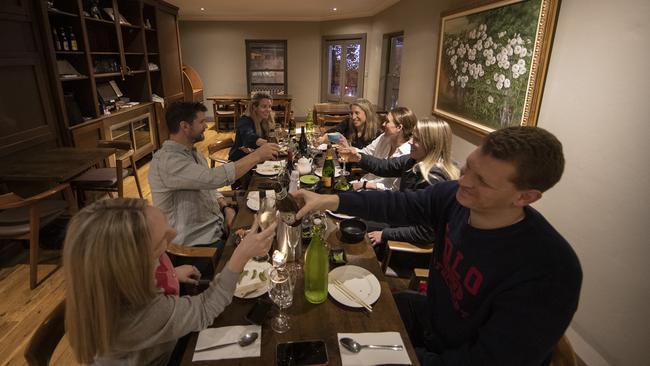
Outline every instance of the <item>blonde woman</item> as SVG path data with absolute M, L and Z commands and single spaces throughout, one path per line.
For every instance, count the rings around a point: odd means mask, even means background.
M 452 132 L 447 122 L 432 117 L 422 119 L 418 121 L 410 139 L 411 148 L 410 154 L 390 159 L 381 159 L 349 149 L 344 151 L 350 161 L 359 163 L 360 167 L 367 171 L 382 177 L 401 177 L 399 191 L 422 189 L 440 182 L 458 179 L 460 171 L 452 162 L 451 155 Z M 433 237 L 433 233 L 425 227 L 416 226 L 406 227 L 386 228 L 380 231 L 369 232 L 369 236 L 374 246 L 389 240 L 405 241 L 417 244 L 429 244 Z
M 237 123 L 235 142 L 229 153 L 229 160 L 234 161 L 238 160 L 258 147 L 268 142 L 269 132 L 275 125 L 274 115 L 272 109 L 272 98 L 269 94 L 263 93 L 256 93 L 253 96 L 245 114 L 241 117 Z
M 158 209 L 148 205 L 145 200 L 121 198 L 99 201 L 83 209 L 72 219 L 66 236 L 63 254 L 63 262 L 66 285 L 66 331 L 77 362 L 84 364 L 166 365 L 179 338 L 191 332 L 206 329 L 231 301 L 238 277 L 249 258 L 267 253 L 275 233 L 275 224 L 257 234 L 257 219 L 251 231 L 237 247 L 221 273 L 215 276 L 207 290 L 198 296 L 168 296 L 155 287 L 154 265 L 175 235 L 175 230 L 169 226 L 163 213 Z
M 327 130 L 327 133 L 340 133 L 344 138 L 342 144 L 346 145 L 348 144 L 357 148 L 361 149 L 370 144 L 380 134 L 378 119 L 373 106 L 368 100 L 360 98 L 351 103 L 350 108 L 350 117 L 346 119 L 331 129 Z M 328 136 L 321 136 L 319 143 L 325 143 Z

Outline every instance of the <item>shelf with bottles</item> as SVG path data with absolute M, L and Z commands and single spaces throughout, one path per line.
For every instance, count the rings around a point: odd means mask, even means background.
M 83 53 L 83 43 L 81 35 L 81 28 L 79 22 L 62 22 L 52 18 L 50 21 L 52 40 L 55 52 L 78 52 Z

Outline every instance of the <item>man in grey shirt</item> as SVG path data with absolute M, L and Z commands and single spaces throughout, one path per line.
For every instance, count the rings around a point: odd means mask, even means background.
M 176 102 L 167 107 L 166 122 L 171 136 L 153 156 L 148 176 L 154 205 L 164 212 L 177 233 L 174 243 L 191 246 L 212 246 L 223 247 L 222 238 L 234 219 L 235 210 L 228 206 L 223 196 L 215 190 L 231 184 L 259 163 L 276 157 L 280 146 L 268 142 L 238 161 L 210 168 L 205 159 L 195 148 L 194 144 L 204 139 L 204 132 L 207 127 L 205 113 L 207 109 L 202 103 Z

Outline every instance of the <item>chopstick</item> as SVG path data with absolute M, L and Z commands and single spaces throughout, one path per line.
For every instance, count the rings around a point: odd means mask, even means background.
M 360 298 L 353 292 L 343 284 L 343 283 L 336 279 L 334 279 L 333 282 L 335 286 L 349 298 L 362 306 L 367 310 L 372 313 L 372 307 Z

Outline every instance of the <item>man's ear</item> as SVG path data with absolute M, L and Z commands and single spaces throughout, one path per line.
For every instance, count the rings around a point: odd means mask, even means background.
M 539 200 L 542 196 L 542 192 L 538 190 L 534 189 L 530 189 L 526 190 L 519 191 L 519 196 L 513 204 L 518 207 L 523 207 L 533 203 Z
M 189 123 L 185 121 L 181 121 L 179 125 L 180 129 L 182 130 L 186 130 L 191 127 L 190 123 Z

